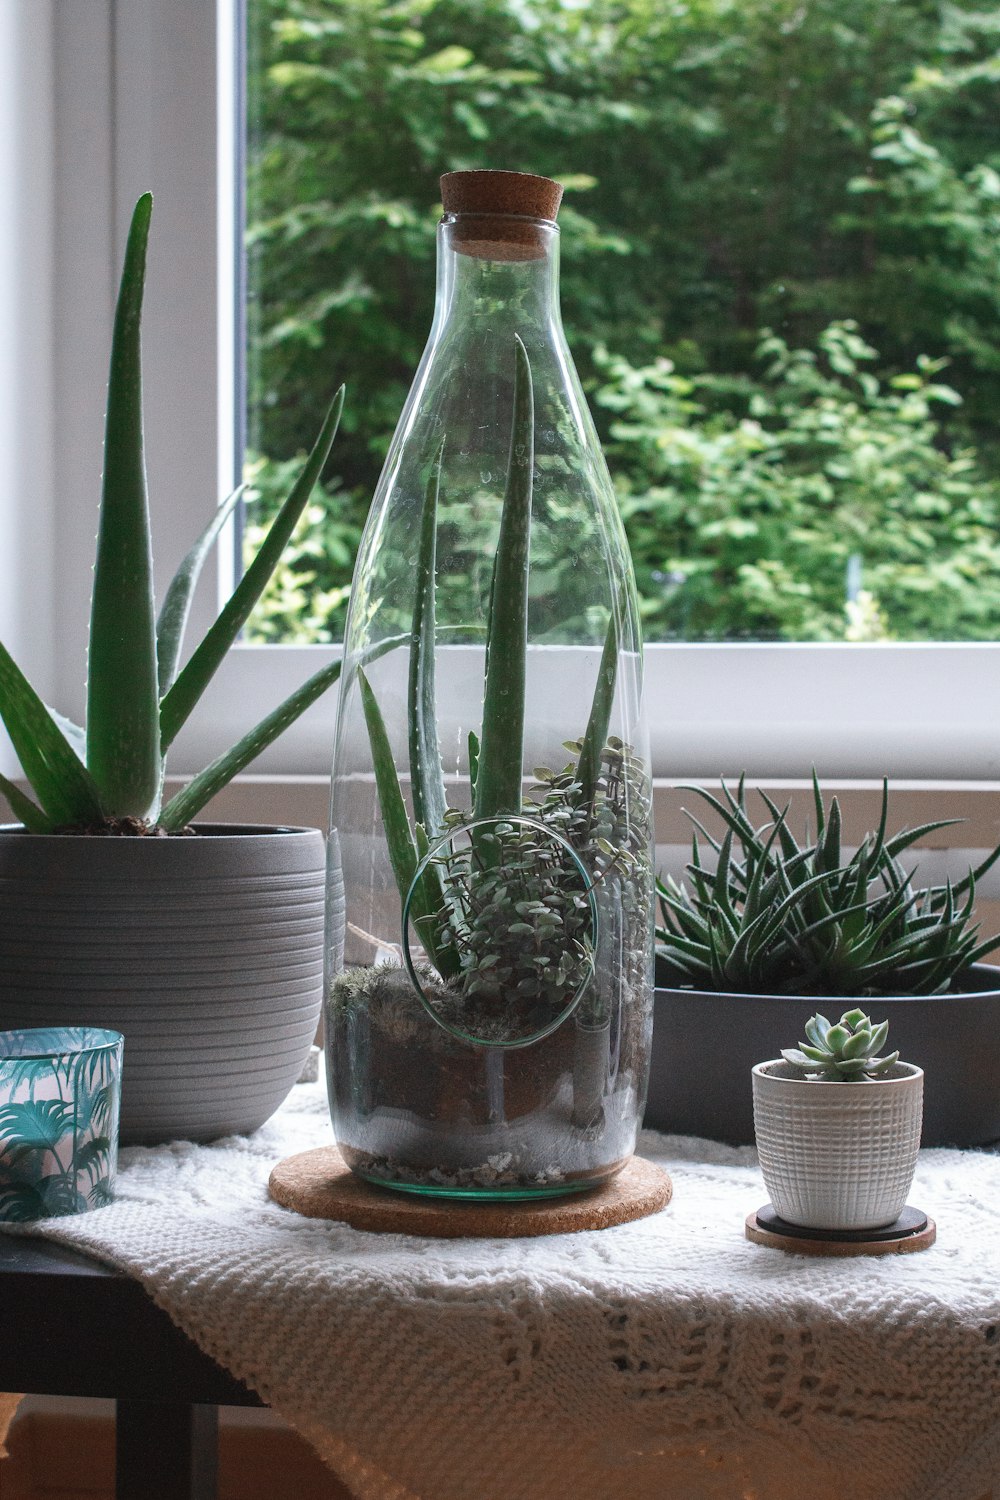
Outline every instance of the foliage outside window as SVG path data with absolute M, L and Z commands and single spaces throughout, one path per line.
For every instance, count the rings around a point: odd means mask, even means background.
M 993 420 L 1000 403 L 1000 20 L 966 2 L 941 7 L 918 0 L 697 0 L 684 6 L 631 0 L 249 0 L 248 304 L 250 411 L 248 550 L 284 492 L 289 463 L 309 442 L 327 392 L 345 377 L 350 389 L 333 470 L 251 625 L 256 640 L 328 641 L 341 635 L 353 556 L 379 467 L 430 325 L 438 172 L 459 167 L 510 167 L 546 173 L 565 181 L 563 299 L 568 332 L 613 464 L 642 594 L 648 639 L 1000 640 L 1000 453 Z

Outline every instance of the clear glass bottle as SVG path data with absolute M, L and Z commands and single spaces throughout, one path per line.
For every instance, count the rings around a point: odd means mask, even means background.
M 613 490 L 562 330 L 558 298 L 558 185 L 543 178 L 505 172 L 468 172 L 441 179 L 445 214 L 439 229 L 437 303 L 429 341 L 388 453 L 357 559 L 348 621 L 333 774 L 329 876 L 327 1052 L 333 1122 L 339 1146 L 354 1172 L 389 1187 L 444 1196 L 494 1198 L 547 1196 L 587 1189 L 618 1171 L 631 1155 L 644 1108 L 652 1012 L 652 829 L 640 638 L 633 574 Z

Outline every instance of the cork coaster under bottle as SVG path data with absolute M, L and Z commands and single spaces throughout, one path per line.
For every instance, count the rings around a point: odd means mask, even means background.
M 331 1145 L 290 1156 L 273 1168 L 268 1185 L 272 1200 L 305 1216 L 339 1221 L 363 1230 L 442 1238 L 496 1238 L 536 1236 L 602 1229 L 646 1217 L 667 1206 L 673 1193 L 669 1174 L 648 1161 L 634 1156 L 614 1178 L 589 1190 L 555 1198 L 493 1201 L 435 1199 L 372 1185 L 351 1172 L 337 1148 Z

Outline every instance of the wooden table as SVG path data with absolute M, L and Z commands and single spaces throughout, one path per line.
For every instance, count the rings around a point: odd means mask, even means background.
M 60 1396 L 112 1398 L 116 1403 L 116 1500 L 214 1500 L 216 1492 L 218 1405 L 262 1406 L 259 1398 L 196 1347 L 151 1300 L 138 1283 L 76 1253 L 45 1242 L 0 1234 L 0 1390 Z

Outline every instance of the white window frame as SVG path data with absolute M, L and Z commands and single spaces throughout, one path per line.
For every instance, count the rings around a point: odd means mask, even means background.
M 239 0 L 0 0 L 0 21 L 18 15 L 21 48 L 48 42 L 51 53 L 36 60 L 35 98 L 22 86 L 16 100 L 31 149 L 13 168 L 0 153 L 0 196 L 22 214 L 12 264 L 29 277 L 51 330 L 51 342 L 36 356 L 30 397 L 19 392 L 22 418 L 52 398 L 51 439 L 40 466 L 18 448 L 12 504 L 22 515 L 15 553 L 22 577 L 51 543 L 50 564 L 34 598 L 39 625 L 27 626 L 22 603 L 0 605 L 0 634 L 35 660 L 45 689 L 62 710 L 79 719 L 83 710 L 84 654 L 98 491 L 106 362 L 115 284 L 129 212 L 138 193 L 151 186 L 155 200 L 144 330 L 148 462 L 159 590 L 231 481 L 235 464 L 235 385 L 234 30 Z M 646 649 L 654 774 L 669 778 L 747 773 L 754 777 L 802 777 L 814 763 L 825 778 L 890 777 L 922 781 L 1000 781 L 1000 644 L 918 644 L 888 645 L 655 645 Z M 331 648 L 241 645 L 234 649 L 172 752 L 171 772 L 197 770 L 332 654 Z M 286 776 L 321 775 L 329 770 L 336 694 L 330 693 L 259 760 L 257 771 Z M 198 639 L 232 580 L 232 568 L 199 590 L 188 644 Z M 49 160 L 48 207 L 26 190 Z M 25 525 L 26 480 L 45 493 L 34 509 L 35 528 Z M 10 376 L 30 351 L 26 338 L 15 341 Z M 49 119 L 30 130 L 49 90 Z M 39 254 L 33 270 L 24 249 L 31 242 Z M 38 416 L 32 438 L 44 437 L 45 420 Z

